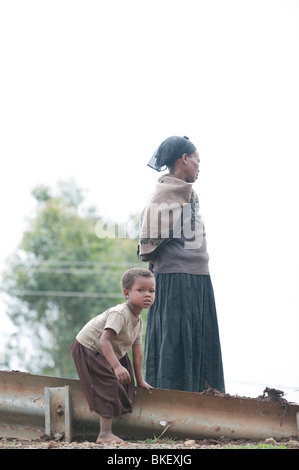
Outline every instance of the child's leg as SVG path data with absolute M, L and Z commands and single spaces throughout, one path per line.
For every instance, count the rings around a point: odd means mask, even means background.
M 123 440 L 117 436 L 112 433 L 112 418 L 110 418 L 100 417 L 100 432 L 96 441 L 96 443 L 110 443 L 114 442 L 119 443 L 123 442 Z

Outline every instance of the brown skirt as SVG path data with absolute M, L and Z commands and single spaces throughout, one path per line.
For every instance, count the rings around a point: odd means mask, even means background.
M 134 392 L 134 378 L 131 363 L 127 354 L 120 360 L 121 365 L 127 369 L 131 377 L 131 383 L 123 385 L 118 381 L 112 368 L 104 356 L 97 352 L 89 349 L 85 347 L 75 340 L 71 348 L 71 352 L 78 374 L 80 381 L 88 402 L 90 410 L 95 412 L 100 416 L 108 418 L 118 417 L 124 413 L 131 412 L 132 408 Z

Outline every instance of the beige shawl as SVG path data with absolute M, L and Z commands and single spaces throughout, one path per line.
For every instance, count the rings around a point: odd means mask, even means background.
M 160 178 L 148 204 L 143 212 L 138 250 L 138 254 L 142 261 L 146 261 L 155 259 L 157 250 L 174 237 L 180 237 L 184 228 L 189 222 L 195 218 L 195 214 L 198 209 L 198 198 L 190 183 L 184 181 L 169 174 L 166 174 Z

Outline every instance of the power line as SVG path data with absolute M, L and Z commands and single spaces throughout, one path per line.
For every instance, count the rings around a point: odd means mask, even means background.
M 16 295 L 25 296 L 36 296 L 69 297 L 81 297 L 104 298 L 119 298 L 124 296 L 120 293 L 102 293 L 86 292 L 64 291 L 48 291 L 28 290 L 16 291 Z
M 32 266 L 30 266 L 26 269 L 31 272 L 54 274 L 90 274 L 111 275 L 122 274 L 124 268 L 135 267 L 138 263 L 138 259 L 136 263 L 132 263 L 104 262 L 82 261 L 44 261 L 39 264 Z M 117 268 L 119 269 L 105 270 L 108 268 Z
M 113 262 L 91 261 L 64 261 L 56 260 L 58 261 L 52 260 L 45 260 L 40 263 L 40 266 L 47 265 L 69 265 L 76 266 L 74 265 L 83 266 L 94 266 L 98 265 L 103 266 L 115 266 L 117 267 L 119 266 L 128 267 L 136 265 L 132 262 Z
M 133 263 L 124 262 L 120 263 L 119 262 L 85 261 L 79 261 L 73 260 L 69 261 L 53 260 L 43 261 L 38 265 L 28 268 L 28 271 L 37 273 L 60 274 L 71 274 L 82 275 L 86 274 L 113 275 L 119 275 L 124 271 L 120 270 L 103 270 L 104 266 L 110 268 L 114 267 L 118 268 L 123 267 L 134 267 Z M 34 296 L 69 297 L 112 298 L 122 298 L 122 293 L 106 293 L 66 291 L 32 290 L 21 290 L 16 292 L 15 295 L 24 296 Z M 90 269 L 81 268 L 81 266 L 86 267 L 90 266 Z M 94 269 L 93 266 L 103 268 L 101 269 Z M 69 266 L 73 266 L 73 268 L 67 267 Z
M 118 275 L 124 272 L 120 270 L 116 271 L 106 271 L 94 269 L 74 268 L 46 268 L 40 267 L 42 268 L 29 268 L 28 271 L 33 272 L 41 273 L 56 274 L 91 274 L 112 275 Z

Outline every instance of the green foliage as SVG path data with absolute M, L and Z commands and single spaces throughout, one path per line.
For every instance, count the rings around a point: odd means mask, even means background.
M 177 438 L 167 438 L 161 439 L 160 437 L 156 437 L 155 434 L 153 438 L 146 438 L 143 442 L 146 444 L 168 444 L 172 445 L 175 443 L 176 439 Z
M 141 265 L 136 254 L 137 241 L 129 238 L 98 238 L 95 233 L 95 224 L 99 219 L 94 208 L 83 209 L 82 204 L 84 200 L 81 190 L 72 182 L 59 184 L 57 195 L 53 195 L 49 188 L 39 187 L 32 192 L 37 202 L 36 213 L 23 236 L 19 249 L 9 259 L 3 281 L 3 290 L 9 295 L 8 314 L 17 329 L 17 333 L 11 338 L 10 345 L 11 354 L 22 358 L 23 367 L 30 372 L 64 376 L 76 376 L 70 352 L 71 345 L 76 335 L 85 323 L 111 306 L 124 301 L 120 285 L 121 274 L 129 267 Z M 25 337 L 30 337 L 31 349 L 24 346 Z
M 270 450 L 279 449 L 284 449 L 288 448 L 284 445 L 283 444 L 279 445 L 265 444 L 261 443 L 256 445 L 251 444 L 240 446 L 236 446 L 230 445 L 222 448 L 225 449 L 266 449 Z

